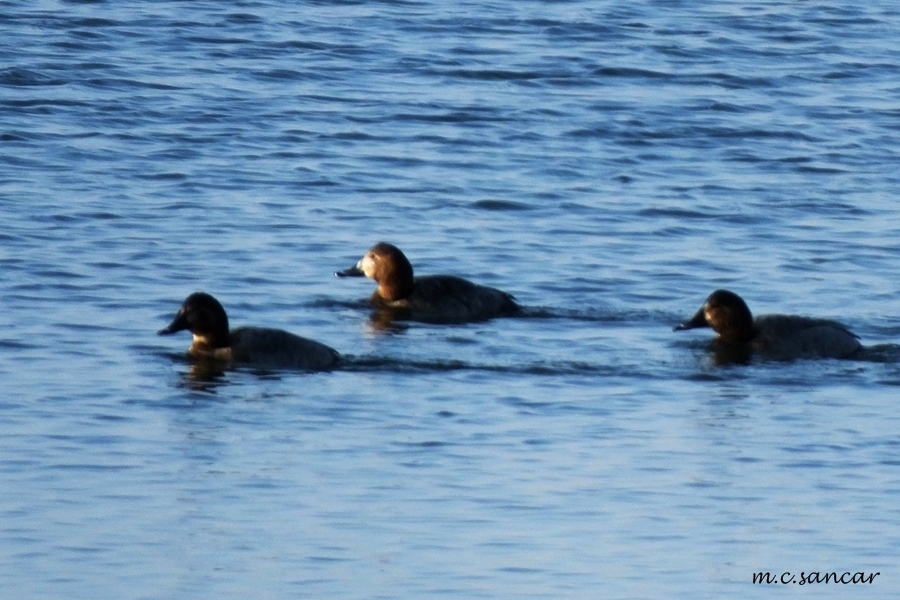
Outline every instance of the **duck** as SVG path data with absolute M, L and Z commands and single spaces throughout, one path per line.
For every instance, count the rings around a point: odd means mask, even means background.
M 751 351 L 779 360 L 790 360 L 802 358 L 847 358 L 859 352 L 862 347 L 859 337 L 838 321 L 793 315 L 772 314 L 753 317 L 745 301 L 737 294 L 728 290 L 720 289 L 713 292 L 692 318 L 674 327 L 675 331 L 704 327 L 710 327 L 718 334 L 717 339 L 725 348 L 739 353 L 744 350 L 748 359 Z
M 339 277 L 350 277 L 365 276 L 379 284 L 369 301 L 379 311 L 388 311 L 393 317 L 435 323 L 462 323 L 488 320 L 496 317 L 514 315 L 522 310 L 511 294 L 494 288 L 477 284 L 460 277 L 449 275 L 431 275 L 414 277 L 413 268 L 409 260 L 397 246 L 386 242 L 379 242 L 370 248 L 357 264 L 334 274 Z
M 209 293 L 195 291 L 186 298 L 174 318 L 168 326 L 158 331 L 158 335 L 168 335 L 187 330 L 193 334 L 193 341 L 188 350 L 188 355 L 195 359 L 208 360 L 230 364 L 241 364 L 272 368 L 290 368 L 315 371 L 331 369 L 339 362 L 340 356 L 337 351 L 322 343 L 279 329 L 256 327 L 241 327 L 230 329 L 227 315 L 221 303 Z

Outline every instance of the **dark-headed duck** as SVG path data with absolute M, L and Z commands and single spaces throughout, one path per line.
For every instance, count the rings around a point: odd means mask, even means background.
M 338 277 L 365 276 L 374 280 L 378 285 L 370 300 L 377 309 L 388 310 L 398 317 L 430 322 L 459 323 L 484 320 L 516 313 L 520 310 L 512 295 L 497 289 L 476 284 L 459 277 L 447 275 L 438 275 L 414 277 L 412 265 L 404 254 L 395 245 L 381 242 L 372 247 L 354 267 L 335 273 Z
M 770 357 L 782 360 L 801 358 L 846 358 L 863 348 L 857 336 L 840 323 L 831 320 L 811 318 L 792 315 L 762 315 L 754 318 L 743 299 L 731 291 L 717 290 L 710 295 L 693 318 L 675 327 L 675 331 L 710 326 L 718 335 L 718 340 L 731 347 L 757 351 Z
M 188 329 L 193 335 L 193 342 L 188 351 L 189 355 L 196 358 L 274 368 L 294 368 L 308 370 L 324 370 L 333 367 L 340 358 L 338 352 L 323 344 L 279 329 L 250 327 L 229 328 L 228 318 L 222 305 L 211 295 L 197 291 L 187 297 L 171 323 L 165 328 L 159 331 L 158 335 L 167 335 Z

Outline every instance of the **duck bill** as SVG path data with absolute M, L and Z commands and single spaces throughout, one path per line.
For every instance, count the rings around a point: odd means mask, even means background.
M 347 269 L 340 271 L 335 272 L 335 277 L 360 277 L 365 276 L 365 274 L 358 264 Z
M 673 330 L 678 331 L 706 327 L 710 326 L 706 318 L 704 309 L 702 306 L 695 315 L 690 319 L 674 327 Z
M 179 311 L 173 320 L 166 328 L 162 329 L 157 332 L 158 335 L 170 335 L 188 328 L 188 324 L 183 312 Z

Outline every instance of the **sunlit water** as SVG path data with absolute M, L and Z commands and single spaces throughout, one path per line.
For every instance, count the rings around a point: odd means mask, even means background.
M 887 597 L 900 578 L 900 450 L 897 288 L 900 10 L 893 4 L 593 2 L 437 3 L 425 2 L 63 3 L 0 2 L 0 255 L 3 310 L 0 319 L 0 583 L 4 598 L 764 598 L 802 591 L 820 598 Z M 509 291 L 527 308 L 523 317 L 459 326 L 415 324 L 379 330 L 361 301 L 374 289 L 370 281 L 332 278 L 382 238 L 400 245 L 421 273 L 454 273 Z M 756 312 L 789 312 L 841 319 L 870 347 L 860 359 L 718 366 L 709 354 L 709 331 L 671 332 L 719 286 L 736 290 Z M 156 338 L 188 292 L 206 290 L 221 299 L 234 323 L 279 327 L 326 342 L 348 356 L 343 367 L 328 373 L 234 371 L 199 381 L 182 355 L 190 337 Z M 757 571 L 881 572 L 871 585 L 753 586 Z

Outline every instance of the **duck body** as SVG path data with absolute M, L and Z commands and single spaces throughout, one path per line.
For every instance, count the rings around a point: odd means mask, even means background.
M 390 310 L 413 320 L 432 322 L 446 322 L 455 323 L 486 320 L 499 316 L 515 314 L 520 308 L 511 295 L 495 288 L 479 285 L 460 277 L 445 275 L 433 275 L 414 278 L 413 291 L 406 297 L 394 300 L 387 300 L 376 291 L 370 299 L 374 307 Z
M 390 311 L 396 317 L 419 321 L 441 323 L 461 323 L 486 320 L 501 316 L 513 315 L 521 310 L 512 295 L 494 288 L 477 284 L 460 277 L 448 275 L 433 275 L 414 277 L 412 267 L 405 255 L 395 246 L 384 242 L 374 245 L 354 267 L 336 273 L 338 277 L 366 276 L 374 280 L 378 285 L 370 300 L 375 309 Z
M 198 360 L 210 360 L 268 368 L 289 368 L 307 370 L 325 370 L 334 367 L 341 357 L 335 350 L 324 344 L 280 329 L 247 326 L 229 329 L 226 313 L 219 302 L 209 294 L 197 292 L 187 298 L 169 326 L 159 331 L 159 335 L 166 335 L 189 329 L 193 336 L 193 341 L 188 350 L 188 355 Z
M 859 338 L 845 326 L 837 321 L 793 315 L 770 314 L 757 316 L 754 320 L 754 328 L 757 333 L 751 343 L 752 348 L 774 357 L 797 358 L 845 358 L 854 354 L 862 348 Z
M 757 352 L 769 358 L 780 360 L 791 360 L 801 358 L 847 358 L 861 350 L 862 346 L 858 337 L 845 326 L 837 321 L 793 315 L 771 314 L 754 318 L 743 299 L 729 290 L 717 290 L 710 295 L 704 304 L 692 318 L 677 326 L 674 330 L 683 330 L 701 327 L 711 327 L 718 335 L 717 341 L 723 347 Z

